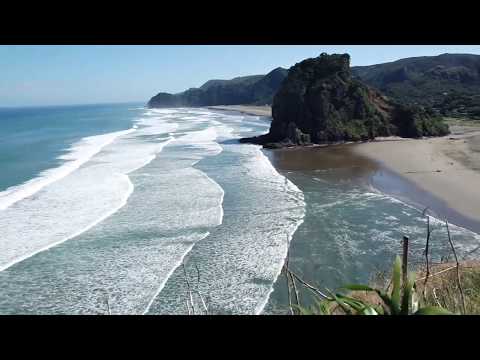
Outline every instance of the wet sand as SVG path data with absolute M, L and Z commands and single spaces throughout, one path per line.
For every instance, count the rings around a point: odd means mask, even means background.
M 480 126 L 451 126 L 452 134 L 447 137 L 415 140 L 411 139 L 391 140 L 385 139 L 367 143 L 359 144 L 354 147 L 354 153 L 367 157 L 378 163 L 383 169 L 384 173 L 391 177 L 397 175 L 405 179 L 402 183 L 409 183 L 407 187 L 398 186 L 395 190 L 399 196 L 405 196 L 424 206 L 430 206 L 438 213 L 453 220 L 454 213 L 459 213 L 463 217 L 462 224 L 474 231 L 479 232 L 480 212 Z
M 366 143 L 364 144 L 348 144 L 324 147 L 291 148 L 275 150 L 264 150 L 274 166 L 281 172 L 288 177 L 289 172 L 294 171 L 308 172 L 318 170 L 335 170 L 335 179 L 353 181 L 360 183 L 394 197 L 417 208 L 421 211 L 428 206 L 430 214 L 440 219 L 447 218 L 452 223 L 480 234 L 480 218 L 473 218 L 464 214 L 442 198 L 420 186 L 409 178 L 393 170 L 383 162 L 369 153 L 365 154 L 357 149 L 374 143 Z
M 367 183 L 382 192 L 395 197 L 422 210 L 428 207 L 431 214 L 439 218 L 447 218 L 451 222 L 480 234 L 480 121 L 450 120 L 449 123 L 452 134 L 441 138 L 420 139 L 380 138 L 372 142 L 326 146 L 318 146 L 269 150 L 264 150 L 274 166 L 288 177 L 288 171 L 308 171 L 344 168 L 343 175 Z M 271 108 L 264 106 L 247 106 L 235 105 L 210 107 L 217 110 L 238 111 L 249 114 L 264 116 L 271 113 Z
M 235 111 L 249 115 L 260 116 L 264 116 L 271 117 L 272 115 L 271 110 L 271 106 L 260 106 L 240 105 L 226 105 L 222 106 L 211 106 L 207 108 L 215 110 L 231 111 Z

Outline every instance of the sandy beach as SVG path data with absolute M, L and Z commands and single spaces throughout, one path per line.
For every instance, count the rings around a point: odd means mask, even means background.
M 462 215 L 475 221 L 480 221 L 480 124 L 470 123 L 461 125 L 458 121 L 450 125 L 452 134 L 441 138 L 417 139 L 378 139 L 372 142 L 358 144 L 353 147 L 354 152 L 378 162 L 382 165 L 412 182 L 421 189 L 432 194 Z
M 480 231 L 480 122 L 449 119 L 451 134 L 441 138 L 409 139 L 395 137 L 387 138 L 379 138 L 371 142 L 322 147 L 318 146 L 283 149 L 268 152 L 274 166 L 281 171 L 291 171 L 346 167 L 351 167 L 357 175 L 382 174 L 372 181 L 382 191 L 403 199 L 418 207 L 429 207 L 436 214 L 447 217 L 453 222 L 477 232 Z M 271 107 L 263 106 L 253 106 L 234 105 L 230 106 L 216 106 L 208 108 L 220 110 L 235 111 L 258 116 L 271 116 Z
M 226 105 L 222 106 L 211 106 L 207 108 L 217 110 L 233 111 L 237 111 L 245 114 L 259 116 L 266 116 L 271 117 L 272 115 L 271 110 L 271 106 L 260 106 L 240 105 Z
M 429 208 L 430 213 L 440 218 L 448 218 L 450 222 L 480 233 L 480 123 L 461 123 L 457 121 L 450 125 L 452 134 L 439 138 L 420 139 L 380 138 L 372 142 L 343 144 L 328 146 L 297 147 L 267 151 L 274 166 L 286 174 L 290 171 L 309 171 L 321 169 L 350 169 L 344 174 L 349 178 L 354 178 L 358 181 L 367 182 L 380 191 L 400 199 L 420 209 Z

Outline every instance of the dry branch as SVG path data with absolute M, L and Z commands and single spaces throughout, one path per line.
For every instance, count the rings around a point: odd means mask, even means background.
M 425 251 L 426 272 L 426 275 L 424 283 L 423 294 L 423 298 L 425 301 L 426 297 L 426 292 L 428 279 L 430 274 L 429 259 L 429 244 L 431 232 L 430 227 L 430 217 L 427 213 L 428 209 L 428 207 L 424 210 L 423 214 L 427 216 L 427 235 Z
M 324 299 L 329 300 L 331 300 L 331 298 L 323 293 L 322 291 L 315 287 L 309 284 L 302 279 L 296 274 L 287 268 L 286 269 L 289 273 L 291 275 L 296 279 L 303 285 L 313 292 L 318 295 Z
M 466 314 L 466 306 L 464 294 L 462 285 L 461 284 L 460 276 L 460 272 L 459 268 L 460 266 L 455 249 L 450 233 L 449 228 L 448 221 L 449 220 L 445 219 L 446 226 L 449 242 L 452 249 L 452 251 L 454 255 L 456 263 L 456 269 L 457 281 L 461 297 L 462 302 L 463 314 Z
M 295 315 L 292 304 L 291 292 L 290 283 L 288 266 L 289 262 L 289 250 L 288 248 L 286 258 L 283 270 L 284 270 L 286 281 L 288 297 L 289 308 L 291 315 Z
M 440 271 L 430 275 L 430 277 L 433 277 L 448 271 L 456 268 L 456 266 L 451 266 L 453 267 L 450 267 L 446 269 Z M 423 278 L 416 279 L 415 282 L 417 282 L 425 279 L 427 277 L 421 277 Z
M 295 281 L 295 280 L 291 274 L 289 273 L 293 286 L 295 297 L 296 305 L 300 307 L 299 294 Z
M 403 236 L 403 243 L 402 241 L 403 249 L 402 266 L 403 284 L 407 284 L 408 270 L 408 253 L 409 243 L 409 239 L 407 236 Z
M 206 315 L 208 314 L 208 307 L 199 289 L 198 289 L 200 285 L 200 271 L 196 263 L 194 265 L 196 269 L 197 273 L 197 288 L 196 292 L 200 298 L 201 301 Z
M 107 296 L 106 298 L 107 312 L 108 315 L 111 315 L 111 310 L 109 302 L 109 297 Z
M 184 276 L 187 286 L 187 292 L 189 296 L 190 302 L 191 307 L 193 312 L 193 315 L 195 315 L 195 309 L 192 292 L 189 280 L 187 274 L 184 262 L 182 262 L 183 272 L 184 272 Z M 190 312 L 189 310 L 189 314 L 190 316 Z

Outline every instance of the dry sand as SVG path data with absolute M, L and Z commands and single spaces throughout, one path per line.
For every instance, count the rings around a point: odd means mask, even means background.
M 452 134 L 441 138 L 417 139 L 378 139 L 372 142 L 355 145 L 354 152 L 379 162 L 387 168 L 411 181 L 420 188 L 432 194 L 446 203 L 453 209 L 464 216 L 480 222 L 480 124 L 471 123 L 467 126 L 457 124 L 451 124 Z
M 271 106 L 260 106 L 240 105 L 226 105 L 222 106 L 212 106 L 208 107 L 209 109 L 222 110 L 232 111 L 236 111 L 250 115 L 261 116 L 266 116 L 271 117 Z

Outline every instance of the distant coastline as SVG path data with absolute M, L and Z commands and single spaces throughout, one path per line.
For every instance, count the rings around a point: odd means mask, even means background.
M 234 111 L 250 115 L 257 116 L 261 116 L 272 117 L 272 111 L 271 106 L 267 105 L 263 106 L 243 105 L 226 105 L 222 106 L 209 106 L 206 108 L 214 110 Z

